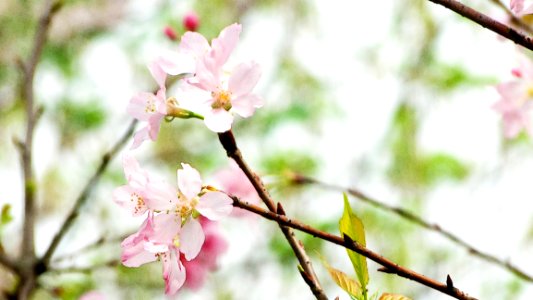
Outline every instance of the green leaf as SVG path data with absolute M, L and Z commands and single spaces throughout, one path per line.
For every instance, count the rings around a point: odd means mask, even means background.
M 10 204 L 6 204 L 2 206 L 2 207 L 0 219 L 0 227 L 1 227 L 8 224 L 9 223 L 13 220 L 13 218 L 11 214 L 11 206 Z
M 339 228 L 341 235 L 347 235 L 354 241 L 363 246 L 366 246 L 364 227 L 362 222 L 352 211 L 346 194 L 344 192 L 344 212 L 339 222 Z M 351 250 L 347 249 L 348 255 L 352 263 L 363 292 L 364 297 L 366 300 L 366 289 L 369 279 L 367 264 L 365 257 Z
M 380 296 L 379 300 L 411 300 L 411 299 L 405 296 L 397 294 L 384 293 Z
M 325 259 L 321 259 L 323 264 L 329 272 L 330 276 L 340 288 L 347 292 L 350 296 L 357 299 L 362 293 L 361 287 L 359 283 L 355 280 L 351 278 L 343 272 L 330 266 Z

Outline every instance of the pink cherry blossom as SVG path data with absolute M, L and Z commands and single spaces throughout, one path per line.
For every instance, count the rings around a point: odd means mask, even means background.
M 198 254 L 203 243 L 203 239 L 198 242 L 198 231 L 202 232 L 202 228 L 198 224 L 198 228 L 194 223 L 187 223 L 181 228 L 181 219 L 177 220 L 175 216 L 167 214 L 160 214 L 156 215 L 148 214 L 147 218 L 139 230 L 124 240 L 121 245 L 123 249 L 122 262 L 125 266 L 132 267 L 137 267 L 144 264 L 158 260 L 162 261 L 163 265 L 163 276 L 166 288 L 165 291 L 167 295 L 174 295 L 181 287 L 184 283 L 186 278 L 186 271 L 180 259 L 182 253 L 185 260 L 190 260 L 195 258 Z
M 221 189 L 228 194 L 236 196 L 243 200 L 253 204 L 259 204 L 261 201 L 254 187 L 244 173 L 232 159 L 228 167 L 217 172 L 214 177 Z M 234 208 L 232 214 L 234 216 L 256 216 L 256 215 L 240 208 Z
M 530 133 L 532 129 L 530 120 L 533 106 L 533 65 L 524 58 L 519 68 L 513 69 L 511 73 L 515 76 L 515 80 L 499 84 L 496 88 L 501 97 L 499 101 L 494 104 L 493 108 L 502 115 L 504 127 L 504 133 L 507 138 L 512 138 L 517 136 L 524 129 Z
M 165 82 L 168 75 L 193 74 L 195 66 L 194 59 L 189 55 L 184 55 L 177 53 L 169 52 L 165 52 L 148 66 L 149 71 L 159 86 L 159 90 L 154 94 L 146 92 L 142 92 L 132 97 L 127 108 L 128 113 L 136 119 L 148 124 L 134 134 L 134 141 L 131 148 L 134 149 L 140 146 L 144 141 L 149 139 L 155 141 L 158 135 L 161 123 L 164 117 L 178 110 L 176 101 L 167 100 Z
M 113 193 L 113 199 L 116 203 L 130 211 L 133 216 L 137 216 L 142 215 L 146 212 L 148 208 L 145 201 L 146 196 L 145 193 L 145 187 L 149 180 L 149 177 L 147 172 L 140 168 L 139 164 L 133 156 L 127 154 L 123 158 L 123 163 L 124 171 L 128 184 L 115 189 Z
M 159 85 L 159 89 L 155 94 L 144 92 L 139 93 L 132 98 L 127 108 L 128 113 L 136 119 L 143 122 L 147 122 L 146 126 L 141 129 L 134 134 L 134 142 L 131 148 L 133 149 L 139 147 L 142 143 L 144 141 L 148 139 L 155 141 L 157 137 L 162 119 L 166 116 L 166 91 L 165 84 L 166 74 L 157 60 L 148 66 L 149 69 L 153 77 Z
M 189 32 L 184 34 L 180 47 L 185 52 L 192 54 L 197 60 L 195 76 L 188 79 L 188 83 L 206 92 L 204 103 L 205 104 L 204 119 L 206 126 L 214 132 L 223 132 L 229 130 L 233 122 L 233 112 L 245 118 L 250 117 L 263 103 L 260 97 L 251 92 L 257 83 L 261 74 L 261 70 L 258 64 L 254 62 L 242 63 L 236 66 L 227 79 L 223 68 L 229 57 L 239 40 L 242 25 L 234 24 L 223 29 L 218 37 L 212 41 L 211 47 L 205 38 L 199 34 Z

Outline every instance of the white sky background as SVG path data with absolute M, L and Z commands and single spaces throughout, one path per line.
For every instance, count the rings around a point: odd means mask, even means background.
M 361 51 L 390 39 L 390 22 L 392 14 L 392 1 L 338 1 L 315 1 L 317 19 L 309 30 L 297 32 L 295 52 L 306 67 L 325 82 L 328 96 L 339 105 L 344 115 L 324 121 L 323 136 L 319 141 L 310 133 L 297 126 L 285 128 L 274 134 L 277 139 L 292 142 L 281 145 L 273 139 L 272 144 L 259 146 L 268 149 L 279 147 L 309 150 L 324 162 L 319 177 L 326 181 L 346 185 L 356 185 L 371 195 L 391 204 L 399 204 L 400 195 L 387 184 L 384 175 L 385 162 L 380 162 L 379 154 L 383 152 L 384 137 L 398 100 L 399 83 L 393 71 L 377 72 L 361 61 Z M 458 185 L 442 184 L 427 196 L 425 219 L 435 222 L 479 248 L 503 258 L 511 257 L 514 263 L 531 274 L 533 270 L 532 245 L 524 245 L 524 236 L 531 225 L 533 185 L 533 158 L 530 153 L 531 147 L 515 149 L 505 157 L 501 154 L 500 119 L 489 107 L 497 100 L 497 95 L 491 87 L 455 92 L 440 101 L 427 100 L 419 140 L 423 151 L 449 153 L 468 163 L 473 168 L 473 175 L 465 182 Z M 474 73 L 506 79 L 518 59 L 512 43 L 498 41 L 495 35 L 470 22 L 463 21 L 452 12 L 429 3 L 432 12 L 444 26 L 444 31 L 439 41 L 438 57 L 447 62 L 459 63 Z M 111 39 L 104 38 L 87 49 L 81 64 L 86 71 L 87 79 L 118 116 L 115 125 L 125 122 L 123 113 L 130 96 L 139 91 L 134 82 L 135 75 L 118 45 Z M 242 41 L 234 57 L 235 61 L 253 59 L 261 64 L 265 72 L 264 79 L 275 75 L 269 67 L 276 59 L 277 46 L 284 31 L 280 17 L 273 14 L 254 14 L 244 21 Z M 58 137 L 53 135 L 54 129 L 43 123 L 38 126 L 35 144 L 40 145 L 35 153 L 36 173 L 41 177 L 48 164 L 62 162 L 67 168 L 80 170 L 80 177 L 90 175 L 92 156 L 79 163 L 79 152 L 72 157 L 56 157 Z M 259 278 L 240 278 L 236 273 L 228 282 L 228 286 L 238 289 L 242 282 L 256 282 L 258 288 L 241 295 L 239 299 L 267 299 L 282 295 L 288 299 L 306 299 L 310 294 L 299 285 L 287 292 L 277 278 L 276 268 L 266 267 Z M 506 272 L 474 258 L 465 261 L 463 267 L 451 266 L 449 271 L 457 287 L 476 296 L 481 296 L 480 281 L 508 279 Z M 227 228 L 230 248 L 222 261 L 221 272 L 229 275 L 238 257 L 255 252 L 248 242 L 253 237 L 255 228 L 266 228 L 256 224 L 244 228 L 230 224 Z M 0 170 L 3 191 L 11 199 L 22 199 L 18 162 L 14 153 L 8 168 Z M 53 100 L 64 84 L 52 73 L 41 73 L 37 76 L 37 94 Z M 392 40 L 379 50 L 383 66 L 398 66 L 403 55 L 401 47 Z M 38 231 L 37 244 L 41 252 L 62 218 L 48 220 Z M 368 159 L 380 168 L 362 178 L 353 173 L 353 162 Z M 146 6 L 145 0 L 132 3 L 132 13 L 140 20 L 153 14 Z M 103 141 L 87 140 L 87 153 L 97 153 L 107 148 L 113 139 Z M 152 59 L 160 46 L 156 41 L 147 41 L 140 61 Z M 324 207 L 325 201 L 317 201 L 308 205 L 335 218 L 338 212 L 336 207 Z M 419 234 L 436 243 L 447 244 L 421 229 Z M 523 299 L 533 299 L 533 288 L 530 284 L 523 293 Z M 245 144 L 244 148 L 250 147 L 247 157 L 258 155 L 256 146 Z M 176 11 L 186 11 L 187 0 L 176 5 Z M 371 277 L 386 276 L 373 271 L 377 266 L 370 262 Z M 450 299 L 438 293 L 432 293 L 427 299 Z M 209 291 L 201 291 L 192 299 L 204 299 Z M 23 209 L 14 202 L 14 211 L 20 215 Z M 338 292 L 343 300 L 348 298 L 338 291 L 330 290 L 329 297 Z M 18 221 L 7 234 L 16 232 Z M 83 93 L 84 87 L 68 89 Z M 260 85 L 260 90 L 268 90 L 268 86 Z M 465 252 L 457 247 L 458 256 Z M 448 263 L 440 262 L 445 270 Z M 79 186 L 66 189 L 79 190 Z M 406 281 L 407 286 L 416 284 Z

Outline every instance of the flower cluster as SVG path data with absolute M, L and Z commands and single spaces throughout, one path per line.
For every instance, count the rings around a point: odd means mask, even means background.
M 137 147 L 146 139 L 156 140 L 161 122 L 166 117 L 191 118 L 195 117 L 203 119 L 207 127 L 214 132 L 223 132 L 231 129 L 235 113 L 245 118 L 252 116 L 257 108 L 262 106 L 262 99 L 252 92 L 258 81 L 261 74 L 260 66 L 254 62 L 241 63 L 229 70 L 226 69 L 226 64 L 240 37 L 241 25 L 235 23 L 223 29 L 218 37 L 212 40 L 210 45 L 205 37 L 196 32 L 189 31 L 182 36 L 178 51 L 164 54 L 148 66 L 153 77 L 160 87 L 156 93 L 140 93 L 132 98 L 128 107 L 128 113 L 138 120 L 148 123 L 140 131 L 136 132 L 132 149 Z M 174 76 L 180 75 L 178 97 L 167 97 L 165 83 L 168 75 Z M 197 111 L 192 113 L 191 106 Z M 184 101 L 191 105 L 183 105 Z
M 200 215 L 210 220 L 215 221 L 230 214 L 232 210 L 232 200 L 225 194 L 207 186 L 203 186 L 200 174 L 193 168 L 187 164 L 182 164 L 182 169 L 177 170 L 178 182 L 178 189 L 166 182 L 154 179 L 144 170 L 140 166 L 133 156 L 127 154 L 123 160 L 123 165 L 127 184 L 116 189 L 113 194 L 114 201 L 131 212 L 133 216 L 147 215 L 139 231 L 126 238 L 121 244 L 123 249 L 122 262 L 125 266 L 134 267 L 158 260 L 163 261 L 163 275 L 166 286 L 165 294 L 174 295 L 184 283 L 186 276 L 186 271 L 182 260 L 190 261 L 197 257 L 204 244 L 206 234 L 198 218 Z
M 525 58 L 519 67 L 512 71 L 514 80 L 499 84 L 496 88 L 501 97 L 499 101 L 494 104 L 493 108 L 502 115 L 504 127 L 504 133 L 507 138 L 514 138 L 524 129 L 531 134 L 532 130 L 530 122 L 533 105 L 533 65 Z

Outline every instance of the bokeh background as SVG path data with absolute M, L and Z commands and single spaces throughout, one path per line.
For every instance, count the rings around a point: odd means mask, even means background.
M 493 85 L 511 78 L 510 71 L 527 52 L 453 13 L 424 0 L 371 1 L 235 0 L 193 1 L 66 0 L 54 19 L 35 79 L 36 102 L 44 107 L 44 114 L 36 130 L 34 150 L 39 206 L 36 240 L 37 253 L 42 255 L 102 156 L 123 133 L 131 120 L 124 109 L 133 94 L 154 89 L 154 82 L 145 66 L 162 51 L 178 47 L 163 34 L 163 27 L 172 26 L 178 34 L 183 34 L 182 18 L 192 10 L 200 17 L 199 31 L 211 40 L 224 27 L 235 22 L 243 23 L 243 34 L 231 62 L 255 60 L 263 67 L 263 75 L 256 90 L 266 101 L 251 119 L 237 119 L 233 129 L 245 158 L 264 179 L 275 199 L 283 203 L 289 215 L 336 234 L 343 207 L 342 193 L 313 186 L 294 186 L 287 175 L 296 172 L 345 187 L 356 187 L 385 203 L 403 207 L 447 229 L 473 245 L 533 273 L 533 144 L 525 134 L 511 141 L 503 138 L 501 120 L 490 106 L 499 99 Z M 41 276 L 35 299 L 74 299 L 95 288 L 111 299 L 166 299 L 159 262 L 132 270 L 115 263 L 120 256 L 120 238 L 135 231 L 142 220 L 132 218 L 111 200 L 112 190 L 125 183 L 119 155 L 94 189 L 77 222 L 58 249 L 54 266 L 66 269 Z M 503 269 L 469 254 L 466 250 L 391 213 L 380 211 L 351 197 L 352 207 L 365 223 L 368 247 L 407 267 L 442 281 L 450 274 L 456 286 L 481 299 L 533 299 L 533 286 Z M 274 222 L 248 216 L 227 219 L 217 224 L 229 247 L 218 259 L 218 267 L 198 290 L 185 289 L 178 294 L 181 299 L 312 299 L 312 295 L 298 273 L 294 257 Z M 22 137 L 25 126 L 17 61 L 28 56 L 42 1 L 1 0 L 0 4 L 0 206 L 11 206 L 11 214 L 0 225 L 0 241 L 3 251 L 16 254 L 20 245 L 23 204 L 21 168 L 13 137 Z M 231 166 L 215 135 L 198 120 L 177 120 L 163 124 L 158 142 L 147 142 L 134 152 L 141 165 L 173 183 L 179 162 L 187 162 L 199 169 L 207 182 L 216 182 L 216 173 Z M 302 238 L 329 297 L 349 298 L 333 283 L 320 261 L 320 256 L 348 274 L 354 274 L 345 250 L 302 234 Z M 445 299 L 449 297 L 402 278 L 377 272 L 379 266 L 369 261 L 370 292 L 396 292 L 417 299 Z M 507 14 L 491 0 L 477 0 L 464 2 L 502 21 Z M 0 289 L 9 289 L 14 279 L 0 268 Z

